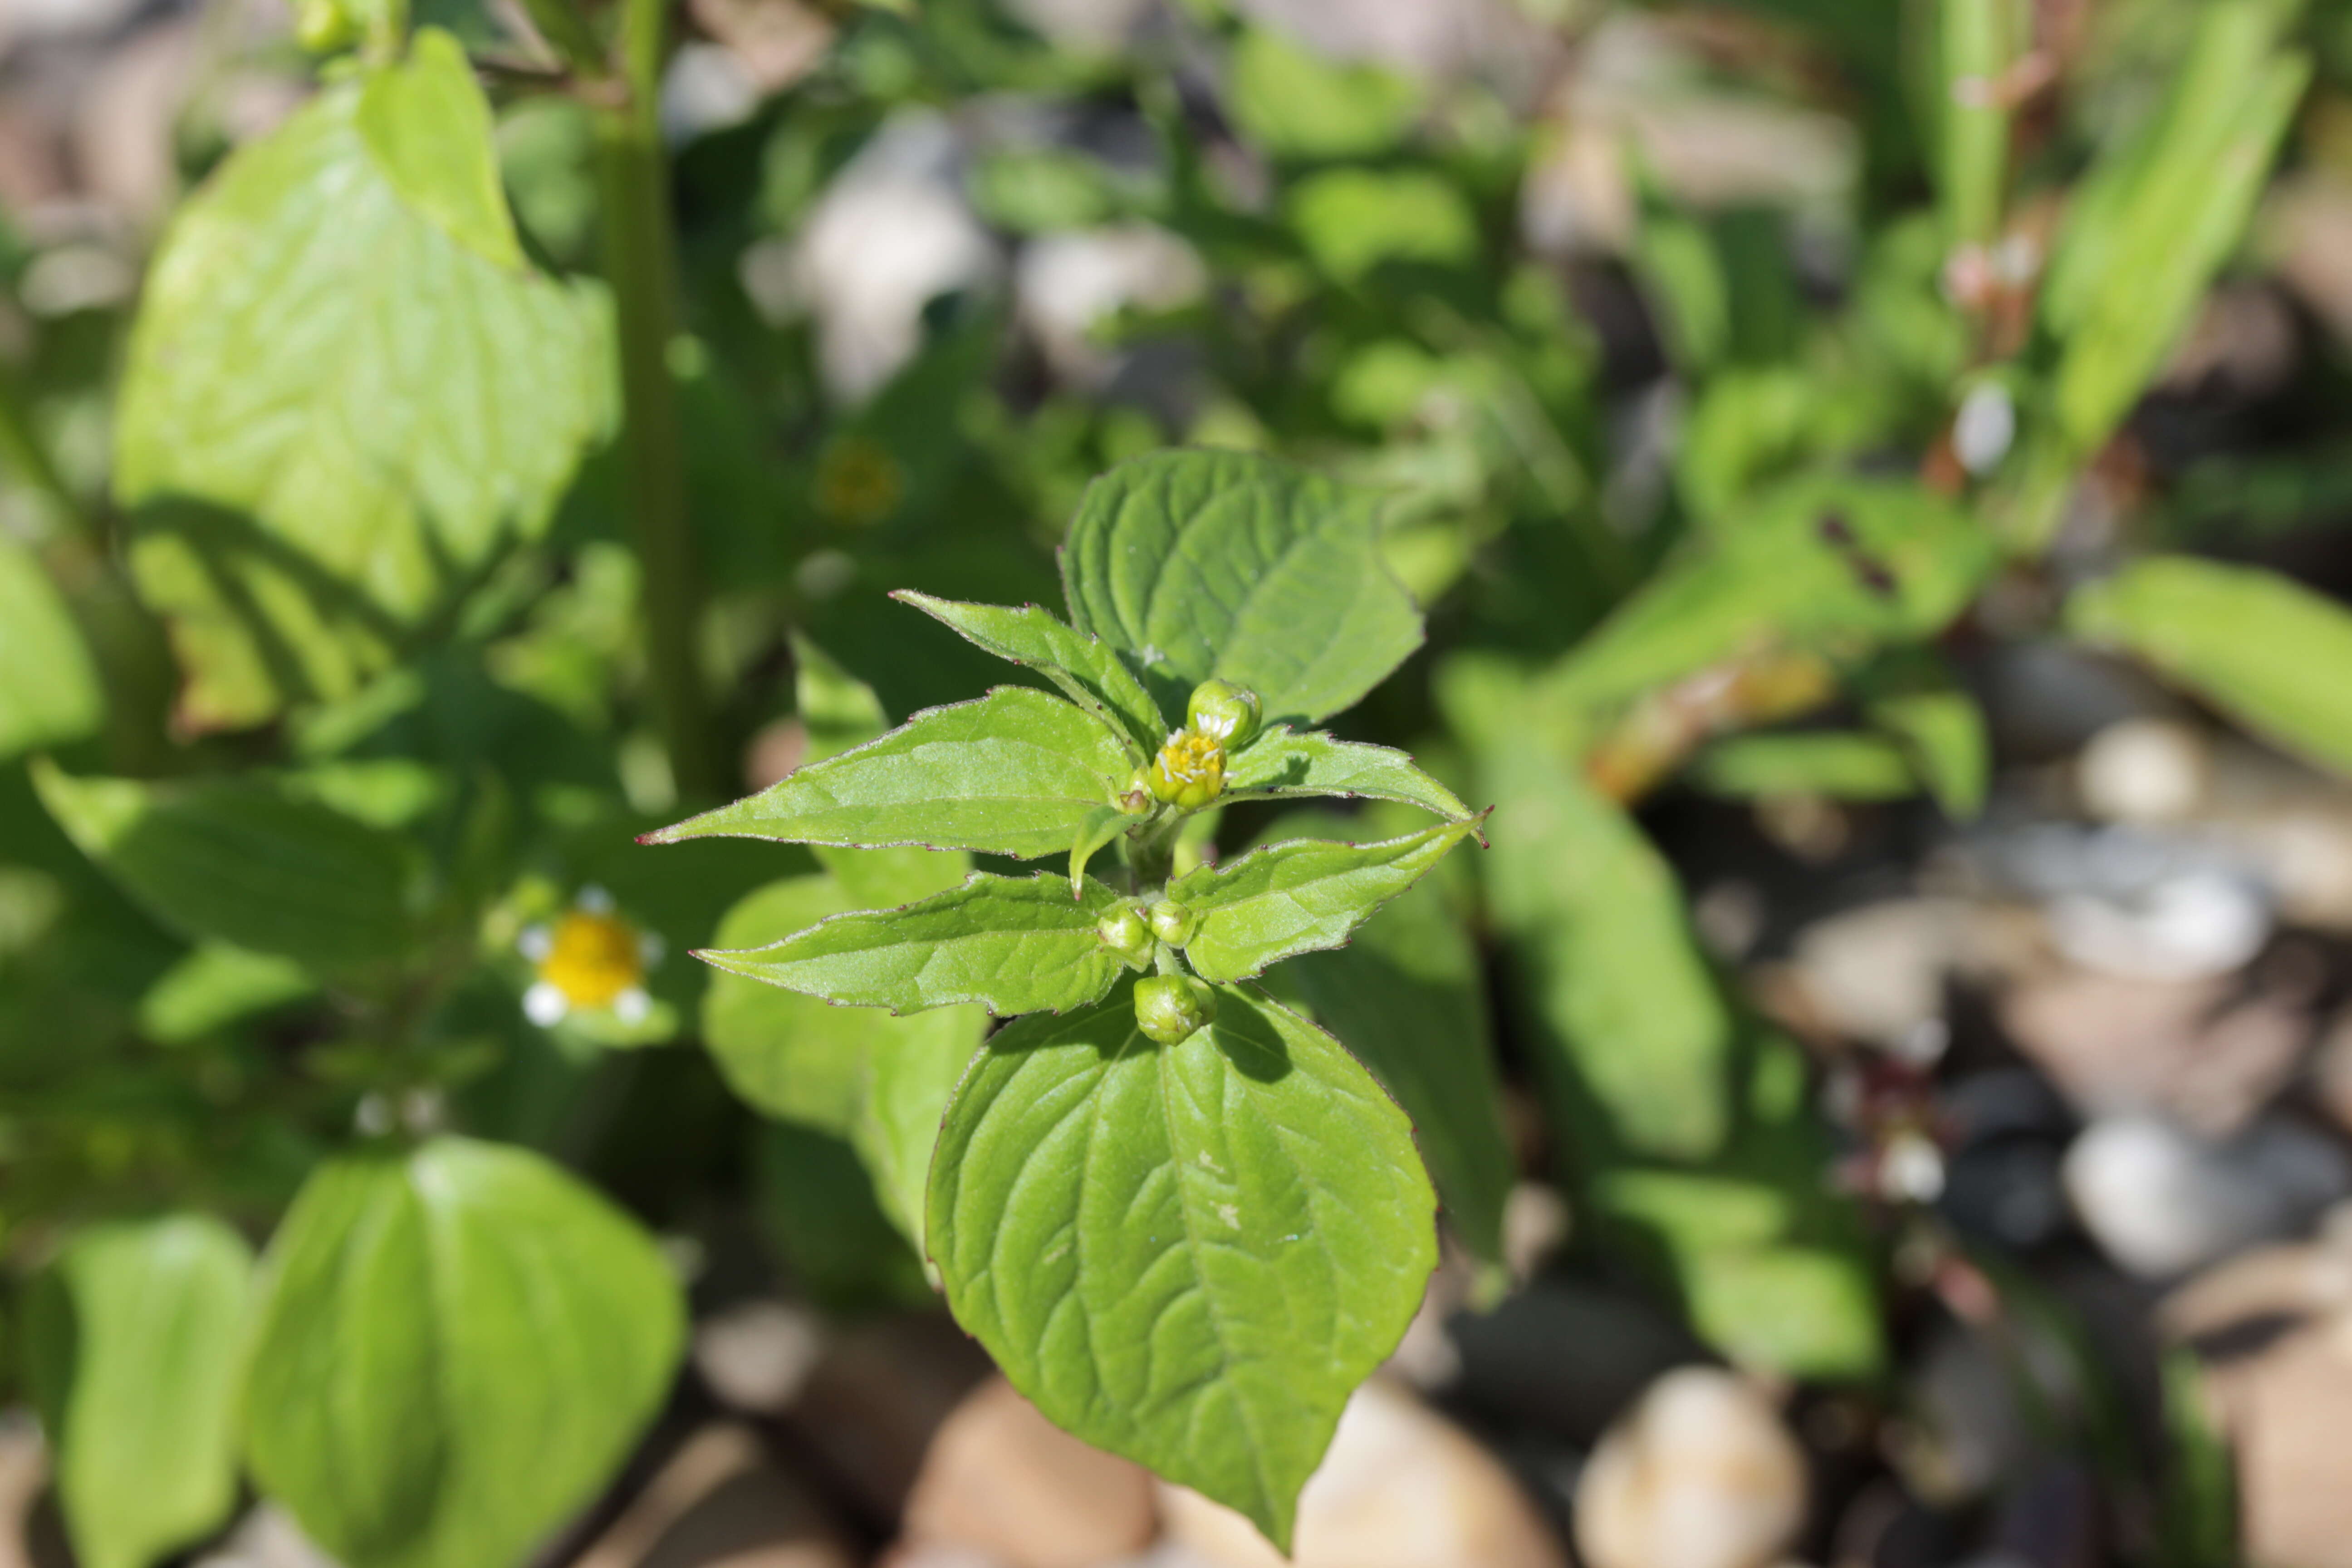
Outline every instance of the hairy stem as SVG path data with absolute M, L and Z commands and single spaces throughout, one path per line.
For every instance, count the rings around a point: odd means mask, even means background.
M 698 563 L 689 526 L 681 430 L 668 355 L 677 338 L 676 273 L 657 107 L 667 0 L 625 0 L 620 42 L 625 98 L 600 116 L 598 142 L 605 274 L 615 299 L 625 423 L 622 455 L 628 504 L 643 574 L 643 602 L 656 702 L 674 781 L 681 799 L 716 798 L 727 790 L 700 674 L 697 647 L 701 594 Z

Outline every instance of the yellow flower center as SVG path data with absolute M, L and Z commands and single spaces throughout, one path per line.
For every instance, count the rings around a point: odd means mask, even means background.
M 590 1009 L 612 1005 L 623 994 L 642 984 L 645 969 L 639 934 L 625 922 L 609 914 L 573 910 L 562 916 L 551 931 L 548 952 L 536 968 L 539 979 L 557 988 L 572 1005 Z
M 1171 734 L 1158 755 L 1159 769 L 1174 784 L 1206 786 L 1213 795 L 1223 786 L 1226 750 L 1218 737 L 1188 729 Z

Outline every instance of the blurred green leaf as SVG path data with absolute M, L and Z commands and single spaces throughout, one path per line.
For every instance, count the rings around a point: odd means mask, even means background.
M 1198 924 L 1183 949 L 1193 972 L 1211 982 L 1233 982 L 1255 976 L 1271 964 L 1302 952 L 1339 946 L 1385 903 L 1403 893 L 1475 828 L 1473 821 L 1443 824 L 1386 842 L 1362 845 L 1310 839 L 1265 845 L 1228 862 L 1187 872 L 1168 884 L 1167 896 L 1198 916 Z
M 89 653 L 65 602 L 30 550 L 0 533 L 0 762 L 25 752 L 79 740 L 96 731 L 104 716 L 105 701 Z
M 1736 736 L 1711 743 L 1696 760 L 1689 774 L 1696 786 L 1717 795 L 1745 798 L 1790 795 L 1815 795 L 1843 800 L 1893 800 L 1913 795 L 1919 786 L 1905 751 L 1890 739 L 1867 733 L 1825 731 Z
M 403 204 L 436 223 L 453 239 L 502 268 L 520 271 L 525 264 L 501 187 L 489 111 L 462 47 L 446 32 L 427 26 L 413 37 L 408 60 L 370 72 L 362 81 L 355 119 L 366 148 Z
M 1585 710 L 1607 708 L 1738 655 L 1769 648 L 1799 648 L 1841 658 L 1937 633 L 1964 607 L 1998 559 L 1994 537 L 1952 502 L 1914 483 L 1819 475 L 1792 481 L 1755 500 L 1747 518 L 1671 563 L 1575 650 L 1550 682 L 1559 699 Z
M 2066 628 L 2077 637 L 2133 654 L 2273 742 L 2338 773 L 2352 773 L 2352 689 L 2331 673 L 2352 668 L 2352 610 L 2268 571 L 2180 556 L 2151 556 L 2078 590 L 2066 604 Z
M 1727 1071 L 1733 1028 L 1708 970 L 1693 944 L 1680 888 L 1657 849 L 1622 810 L 1592 791 L 1572 771 L 1569 740 L 1546 721 L 1534 688 L 1502 669 L 1458 659 L 1441 672 L 1440 695 L 1452 725 L 1473 747 L 1480 786 L 1495 803 L 1490 853 L 1478 858 L 1495 919 L 1507 942 L 1529 1010 L 1539 1065 L 1558 1099 L 1572 1109 L 1570 1127 L 1603 1148 L 1696 1159 L 1719 1150 L 1733 1122 Z
M 736 1094 L 762 1112 L 847 1136 L 865 1105 L 866 1059 L 889 1048 L 907 1026 L 881 1009 L 835 1006 L 819 998 L 724 971 L 712 975 L 702 1004 L 702 1032 L 722 1075 Z M 805 876 L 780 880 L 744 898 L 720 922 L 713 941 L 724 950 L 758 949 L 855 908 L 834 878 Z
M 43 763 L 32 773 L 42 801 L 76 844 L 159 919 L 193 938 L 216 940 L 329 973 L 396 960 L 415 942 L 420 859 L 402 839 L 302 798 L 270 780 L 250 777 L 150 783 L 128 779 L 73 778 Z
M 2078 188 L 2053 250 L 2041 298 L 2042 321 L 2063 346 L 2053 395 L 2058 421 L 2073 452 L 2086 457 L 2102 445 L 2156 375 L 2192 321 L 2210 280 L 2240 243 L 2276 150 L 2311 73 L 2308 57 L 2283 46 L 2282 36 L 2300 5 L 2273 0 L 2211 0 L 2199 8 L 2196 30 L 2160 111 L 2137 133 L 2109 146 Z
M 1356 285 L 1383 263 L 1406 263 L 1447 267 L 1470 263 L 1479 255 L 1479 236 L 1475 216 L 1458 186 L 1435 172 L 1415 169 L 1382 170 L 1343 167 L 1308 176 L 1291 188 L 1286 213 L 1303 247 L 1324 271 L 1341 283 Z
M 1859 683 L 1864 715 L 1873 725 L 1900 743 L 1912 768 L 1948 817 L 1957 822 L 1972 820 L 1982 812 L 1990 784 L 1991 742 L 1985 715 L 1974 695 L 1953 681 L 1949 672 L 1931 652 L 1906 649 L 1865 673 Z
M 404 1152 L 348 1155 L 317 1171 L 273 1238 L 243 1402 L 247 1462 L 258 1485 L 294 1516 L 304 1534 L 349 1568 L 510 1568 L 608 1478 L 667 1393 L 685 1333 L 682 1290 L 650 1237 L 625 1215 L 551 1163 L 514 1148 L 444 1136 Z
M 1258 692 L 1266 720 L 1310 722 L 1354 704 L 1422 642 L 1421 616 L 1378 557 L 1379 499 L 1272 458 L 1235 452 L 1181 451 L 1150 456 L 1117 467 L 1089 485 L 1061 555 L 1064 586 L 1073 622 L 1136 660 L 1162 712 L 1181 712 L 1192 686 L 1213 676 Z
M 143 595 L 167 616 L 189 679 L 182 715 L 205 728 L 254 724 L 298 698 L 345 696 L 442 618 L 507 549 L 544 531 L 557 497 L 607 423 L 612 381 L 605 303 L 593 288 L 538 279 L 516 264 L 478 90 L 455 47 L 425 35 L 414 64 L 334 83 L 278 130 L 240 150 L 177 215 L 148 277 L 123 377 L 117 438 L 116 494 L 134 516 L 131 560 Z
M 139 1017 L 142 1032 L 161 1045 L 184 1044 L 254 1015 L 272 1010 L 316 993 L 318 984 L 300 964 L 288 958 L 257 952 L 217 942 L 202 943 L 162 976 L 140 999 Z
M 840 1136 L 788 1121 L 762 1121 L 754 1136 L 755 1202 L 762 1230 L 791 1272 L 793 1282 L 819 1306 L 830 1311 L 847 1313 L 930 1305 L 936 1301 L 919 1258 L 881 1204 L 866 1162 Z
M 866 1057 L 866 1097 L 850 1131 L 852 1144 L 866 1165 L 886 1214 L 919 1255 L 929 1255 L 925 1229 L 927 1184 L 950 1096 L 981 1048 L 991 1022 L 983 1009 L 972 1005 L 931 1010 L 904 1021 L 886 1047 Z
M 1403 1114 L 1331 1037 L 1248 989 L 1219 987 L 1217 1019 L 1175 1046 L 1155 1047 L 1135 1026 L 1132 984 L 1123 983 L 1105 1002 L 1066 1016 L 1019 1019 L 993 1037 L 951 1101 L 930 1179 L 929 1237 L 955 1315 L 1043 1413 L 1078 1436 L 1242 1511 L 1281 1549 L 1288 1549 L 1297 1492 L 1321 1458 L 1349 1394 L 1391 1351 L 1416 1309 L 1436 1258 L 1432 1194 Z
M 1243 30 L 1229 57 L 1225 107 L 1244 136 L 1264 152 L 1277 157 L 1309 159 L 1357 158 L 1379 153 L 1401 141 L 1420 113 L 1422 94 L 1416 82 L 1378 65 L 1331 61 L 1265 26 Z
M 29 1323 L 33 1380 L 46 1426 L 59 1501 L 79 1563 L 86 1568 L 144 1568 L 203 1538 L 226 1521 L 237 1498 L 232 1415 L 253 1265 L 251 1248 L 233 1229 L 210 1216 L 183 1215 L 93 1226 L 76 1234 L 50 1266 L 32 1298 Z

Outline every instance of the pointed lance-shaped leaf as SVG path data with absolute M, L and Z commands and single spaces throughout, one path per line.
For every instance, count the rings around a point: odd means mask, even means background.
M 1321 731 L 1299 733 L 1279 725 L 1265 732 L 1230 759 L 1225 775 L 1226 800 L 1318 796 L 1360 797 L 1401 802 L 1459 821 L 1469 821 L 1477 816 L 1450 790 L 1413 764 L 1408 754 L 1390 748 L 1338 740 Z
M 896 910 L 855 911 L 835 915 L 769 946 L 741 951 L 703 951 L 696 956 L 730 973 L 852 1005 L 886 1007 L 898 1014 L 974 1001 L 1004 1016 L 1045 1010 L 1060 1012 L 1097 1000 L 1127 966 L 1098 933 L 1098 923 L 1121 902 L 1118 893 L 1089 879 L 1075 901 L 1065 879 L 1046 872 L 1024 879 L 974 872 L 962 886 Z
M 1029 689 L 1000 688 L 977 700 L 925 710 L 882 737 L 794 772 L 761 793 L 645 837 L 651 844 L 709 836 L 751 837 L 809 844 L 868 847 L 904 845 L 976 850 L 1030 859 L 1067 852 L 1078 829 L 1097 808 L 1112 802 L 1118 783 L 1131 768 L 1122 743 L 1094 717 L 1062 699 Z
M 1161 744 L 1172 726 L 1118 654 L 1092 633 L 1076 630 L 1034 604 L 1019 608 L 950 601 L 903 589 L 890 595 L 933 616 L 980 647 L 1011 662 L 1038 670 L 1073 700 L 1095 713 L 1131 745 L 1136 763 L 1147 761 Z
M 1344 944 L 1352 931 L 1390 900 L 1402 893 L 1475 827 L 1475 820 L 1442 824 L 1388 842 L 1360 845 L 1310 839 L 1269 845 L 1225 864 L 1197 868 L 1171 882 L 1168 896 L 1196 915 L 1198 922 L 1183 951 L 1193 971 L 1207 981 L 1230 982 L 1254 976 L 1284 957 Z

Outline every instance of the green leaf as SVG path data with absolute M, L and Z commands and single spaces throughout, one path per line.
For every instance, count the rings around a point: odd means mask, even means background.
M 1451 268 L 1475 260 L 1480 247 L 1476 218 L 1458 184 L 1434 170 L 1341 167 L 1310 176 L 1293 186 L 1287 204 L 1289 220 L 1304 248 L 1325 272 L 1342 284 L 1360 284 L 1382 264 L 1403 263 Z
M 142 595 L 165 616 L 189 678 L 181 716 L 200 728 L 253 724 L 298 699 L 345 697 L 436 626 L 512 545 L 541 535 L 582 456 L 608 427 L 612 381 L 608 309 L 594 286 L 551 282 L 513 266 L 495 187 L 486 112 L 449 45 L 425 35 L 412 64 L 334 83 L 268 135 L 238 150 L 178 213 L 148 275 L 124 372 L 115 448 L 117 497 L 134 514 L 131 561 Z
M 930 1175 L 929 1235 L 953 1312 L 1024 1394 L 1065 1429 L 1242 1511 L 1286 1551 L 1299 1489 L 1322 1458 L 1348 1394 L 1392 1350 L 1416 1309 L 1435 1258 L 1432 1194 L 1402 1113 L 1330 1037 L 1251 990 L 1220 988 L 1217 1019 L 1174 1047 L 1153 1047 L 1135 1026 L 1130 982 L 1098 1005 L 1066 1016 L 1023 1018 L 994 1036 L 951 1101 Z
M 1387 1087 L 1412 1122 L 1417 1144 L 1456 1232 L 1482 1259 L 1501 1262 L 1504 1206 L 1516 1174 L 1479 952 L 1441 876 L 1417 883 L 1363 925 L 1347 947 L 1302 956 L 1270 971 L 1266 983 L 1272 993 L 1339 1038 Z M 1335 831 L 1342 820 L 1317 813 L 1285 816 L 1266 836 Z
M 2209 283 L 2239 244 L 2265 183 L 2275 153 L 2312 72 L 2306 54 L 2282 47 L 2282 34 L 2298 7 L 2266 0 L 2212 0 L 2200 8 L 2189 51 L 2158 113 L 2133 136 L 2110 146 L 2080 185 L 2053 253 L 2040 300 L 2044 323 L 2063 345 L 2052 399 L 2073 454 L 2088 455 L 2104 443 L 2158 372 L 2194 318 Z
M 1494 800 L 1493 851 L 1477 861 L 1528 1013 L 1538 1066 L 1578 1138 L 1602 1148 L 1682 1158 L 1703 1157 L 1720 1150 L 1733 1124 L 1728 1068 L 1734 1039 L 1731 1020 L 1689 930 L 1684 896 L 1670 867 L 1626 813 L 1584 784 L 1571 760 L 1576 739 L 1549 723 L 1536 687 L 1502 670 L 1458 657 L 1441 674 L 1440 695 L 1447 717 L 1473 748 L 1480 785 Z
M 856 679 L 817 646 L 796 634 L 790 639 L 795 671 L 795 706 L 807 735 L 806 763 L 818 763 L 880 736 L 889 728 L 886 711 L 871 686 Z
M 367 149 L 403 202 L 440 226 L 453 239 L 502 268 L 520 270 L 526 265 L 502 192 L 489 110 L 461 45 L 445 30 L 426 26 L 414 37 L 408 60 L 371 73 L 362 79 L 356 121 Z
M 723 970 L 712 975 L 702 1003 L 701 1031 L 723 1078 L 737 1095 L 761 1111 L 847 1136 L 866 1107 L 866 1061 L 905 1037 L 905 1024 L 880 1010 L 836 1006 L 817 998 Z M 761 948 L 856 907 L 835 879 L 824 875 L 782 879 L 745 897 L 720 921 L 714 941 L 729 948 Z
M 2352 610 L 2268 571 L 2181 556 L 2152 556 L 2078 590 L 2066 604 L 2066 626 L 2076 637 L 2130 652 L 2273 743 L 2340 773 L 2352 773 L 2352 687 L 2338 676 L 2352 668 Z
M 1266 720 L 1309 722 L 1353 705 L 1422 642 L 1421 616 L 1379 557 L 1379 498 L 1268 458 L 1236 452 L 1181 451 L 1154 454 L 1116 467 L 1087 487 L 1061 557 L 1065 591 L 1074 623 L 1138 661 L 1162 712 L 1181 712 L 1192 688 L 1213 675 L 1258 692 Z
M 103 718 L 104 699 L 89 651 L 66 604 L 30 550 L 0 534 L 0 763 L 21 752 L 79 740 L 95 731 Z
M 1018 609 L 944 600 L 911 591 L 898 591 L 890 596 L 926 612 L 986 651 L 1045 675 L 1071 700 L 1096 714 L 1131 745 L 1135 763 L 1148 762 L 1165 740 L 1171 726 L 1128 666 L 1097 636 L 1070 627 L 1041 607 L 1031 605 Z
M 967 1005 L 929 1011 L 903 1020 L 893 1020 L 895 1039 L 868 1056 L 865 1099 L 849 1133 L 851 1141 L 871 1177 L 885 1214 L 919 1254 L 926 1250 L 924 1228 L 927 1183 L 946 1107 L 953 1091 L 987 1036 L 990 1020 L 985 1009 Z
M 1066 852 L 1090 813 L 1109 801 L 1132 767 L 1118 740 L 1090 715 L 1066 701 L 1029 689 L 1002 688 L 977 700 L 927 710 L 876 741 L 801 768 L 761 793 L 646 837 L 648 843 L 717 835 L 850 847 L 908 845 L 981 850 L 1029 859 Z
M 1383 904 L 1402 893 L 1473 830 L 1474 822 L 1440 825 L 1383 843 L 1359 845 L 1308 839 L 1265 846 L 1223 865 L 1200 868 L 1171 881 L 1168 896 L 1198 914 L 1200 923 L 1183 949 L 1193 972 L 1211 982 L 1232 982 L 1254 976 L 1276 962 L 1306 952 L 1339 946 Z
M 793 1286 L 829 1313 L 859 1314 L 891 1309 L 936 1308 L 936 1297 L 919 1259 L 884 1207 L 867 1163 L 845 1137 L 787 1121 L 763 1121 L 755 1132 L 753 1200 L 762 1233 L 788 1270 Z
M 232 1416 L 252 1268 L 252 1251 L 237 1233 L 209 1216 L 184 1215 L 147 1221 L 102 1225 L 79 1232 L 58 1257 L 32 1298 L 28 1327 L 34 1374 L 56 1469 L 56 1489 L 79 1562 L 87 1568 L 142 1568 L 204 1537 L 226 1519 L 237 1497 Z
M 1990 782 L 1990 743 L 1984 712 L 1973 695 L 1952 680 L 1948 672 L 1928 654 L 1919 665 L 1899 659 L 1891 676 L 1864 681 L 1864 713 L 1874 727 L 1893 736 L 1904 750 L 1911 767 L 1948 817 L 1955 821 L 1971 820 L 1982 812 Z
M 1238 129 L 1256 147 L 1276 156 L 1314 159 L 1362 157 L 1392 147 L 1411 128 L 1421 109 L 1422 94 L 1415 81 L 1380 66 L 1329 60 L 1266 27 L 1252 27 L 1244 31 L 1232 50 L 1224 102 Z
M 1226 776 L 1226 799 L 1318 796 L 1363 797 L 1411 805 L 1455 820 L 1468 820 L 1475 815 L 1449 789 L 1413 765 L 1411 757 L 1394 749 L 1337 740 L 1321 731 L 1299 733 L 1279 727 L 1266 731 L 1231 759 Z
M 214 942 L 197 946 L 163 975 L 139 1000 L 139 1019 L 142 1029 L 152 1040 L 167 1045 L 188 1043 L 248 1016 L 276 1009 L 317 993 L 318 984 L 299 963 Z
M 255 776 L 163 783 L 107 778 L 72 778 L 43 761 L 31 773 L 43 804 L 75 843 L 164 923 L 196 940 L 215 940 L 330 973 L 394 960 L 409 951 L 416 931 L 411 910 L 421 879 L 417 858 L 404 842 Z
M 1905 751 L 1890 739 L 1868 733 L 1824 731 L 1735 736 L 1706 746 L 1695 762 L 1690 773 L 1693 784 L 1713 794 L 1738 798 L 1816 794 L 1836 799 L 1871 801 L 1906 798 L 1917 793 L 1918 784 Z
M 403 1153 L 352 1155 L 321 1167 L 303 1188 L 272 1243 L 244 1398 L 247 1460 L 258 1486 L 296 1517 L 305 1535 L 349 1568 L 512 1568 L 605 1481 L 666 1395 L 684 1337 L 681 1289 L 649 1237 L 624 1214 L 546 1160 L 515 1148 L 445 1136 Z
M 1601 710 L 1727 660 L 1769 648 L 1802 648 L 1843 658 L 1860 655 L 1884 643 L 1918 640 L 1938 631 L 1964 608 L 1999 557 L 1993 536 L 1951 501 L 1915 483 L 1814 475 L 1782 485 L 1757 502 L 1752 515 L 1668 565 L 1577 648 L 1550 680 L 1554 698 L 1581 711 Z
M 1066 879 L 1045 872 L 1025 879 L 974 872 L 962 886 L 900 909 L 840 913 L 774 943 L 747 950 L 699 952 L 696 956 L 729 973 L 854 1006 L 879 1006 L 898 1014 L 974 1001 L 1004 1016 L 1044 1010 L 1062 1012 L 1099 999 L 1126 965 L 1097 934 L 1098 922 L 1121 899 L 1102 882 L 1086 881 L 1083 900 L 1073 900 Z

